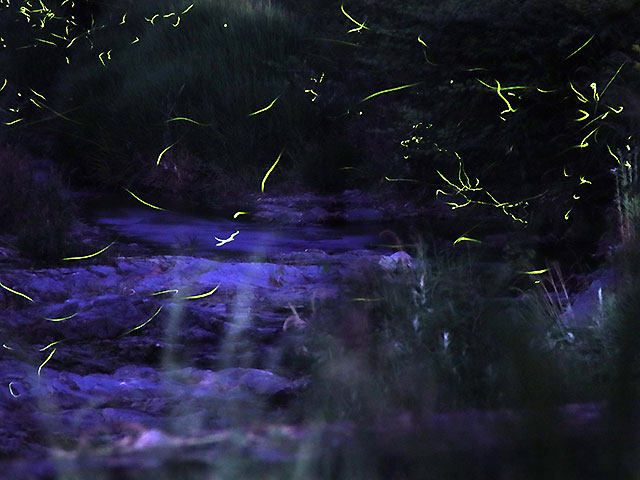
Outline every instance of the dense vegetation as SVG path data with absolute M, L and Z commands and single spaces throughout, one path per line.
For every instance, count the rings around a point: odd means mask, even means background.
M 384 3 L 358 0 L 343 6 L 338 2 L 205 1 L 201 2 L 123 2 L 78 2 L 32 10 L 7 1 L 1 21 L 5 47 L 0 56 L 6 81 L 1 99 L 4 142 L 18 144 L 35 156 L 51 156 L 75 184 L 103 189 L 125 186 L 147 193 L 179 195 L 212 206 L 221 195 L 237 195 L 257 189 L 267 169 L 280 158 L 269 179 L 269 189 L 379 187 L 385 183 L 416 198 L 432 199 L 437 190 L 440 200 L 464 204 L 482 203 L 528 223 L 531 231 L 551 233 L 590 252 L 607 228 L 605 210 L 612 205 L 615 182 L 611 172 L 635 146 L 640 47 L 637 43 L 637 2 L 492 1 L 475 4 L 453 1 Z
M 366 425 L 382 410 L 420 414 L 432 408 L 525 407 L 613 398 L 626 411 L 625 395 L 637 393 L 637 280 L 640 268 L 635 237 L 637 220 L 637 132 L 640 113 L 640 2 L 634 0 L 588 1 L 535 0 L 393 2 L 376 0 L 280 2 L 225 0 L 133 2 L 121 0 L 109 3 L 57 2 L 55 8 L 20 12 L 19 2 L 6 3 L 0 22 L 5 47 L 0 54 L 4 86 L 0 94 L 0 140 L 6 145 L 0 160 L 5 190 L 0 196 L 0 224 L 18 234 L 25 249 L 45 258 L 59 258 L 72 208 L 60 194 L 63 182 L 55 175 L 50 186 L 34 183 L 21 158 L 49 156 L 74 186 L 106 190 L 125 187 L 151 195 L 175 195 L 214 207 L 218 198 L 258 190 L 266 172 L 279 159 L 265 186 L 272 192 L 297 189 L 387 188 L 395 194 L 425 202 L 437 199 L 454 207 L 451 217 L 468 257 L 416 247 L 410 253 L 425 260 L 422 268 L 359 285 L 364 297 L 385 299 L 366 307 L 370 337 L 363 345 L 349 345 L 330 324 L 312 337 L 310 361 L 318 385 L 305 401 L 321 419 L 354 419 Z M 568 332 L 559 317 L 566 305 L 557 296 L 539 295 L 521 280 L 521 271 L 539 268 L 554 254 L 562 270 L 585 271 L 604 264 L 617 266 L 617 291 L 603 302 L 600 327 Z M 508 266 L 485 277 L 472 269 L 475 239 L 488 232 L 479 220 L 491 219 L 491 229 L 540 234 L 543 243 L 505 253 Z M 541 281 L 548 289 L 564 280 L 551 266 Z M 17 205 L 23 205 L 30 223 L 16 222 Z M 62 207 L 56 212 L 43 207 L 43 196 Z

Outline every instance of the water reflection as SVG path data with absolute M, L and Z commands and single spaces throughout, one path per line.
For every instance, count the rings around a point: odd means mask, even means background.
M 315 225 L 289 226 L 251 222 L 245 218 L 234 220 L 229 220 L 222 218 L 209 219 L 186 214 L 131 207 L 114 207 L 96 211 L 93 216 L 93 221 L 137 242 L 152 245 L 156 254 L 185 254 L 205 256 L 212 255 L 271 255 L 308 249 L 319 249 L 329 253 L 337 253 L 364 248 L 375 249 L 381 241 L 378 235 L 386 226 L 379 224 L 361 224 L 338 227 L 319 226 Z M 232 236 L 235 232 L 239 232 L 229 241 L 218 247 L 219 242 Z

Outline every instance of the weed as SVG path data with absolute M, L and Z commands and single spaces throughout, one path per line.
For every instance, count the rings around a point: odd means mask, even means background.
M 597 321 L 593 325 L 569 330 L 563 322 L 571 299 L 559 266 L 552 264 L 542 282 L 525 291 L 512 287 L 519 273 L 507 265 L 484 264 L 472 256 L 457 254 L 453 251 L 429 252 L 419 241 L 412 268 L 394 272 L 372 271 L 366 278 L 375 280 L 357 285 L 359 298 L 381 299 L 333 313 L 338 320 L 319 329 L 317 322 L 308 334 L 313 338 L 308 344 L 315 364 L 309 401 L 324 418 L 339 418 L 368 423 L 385 411 L 391 416 L 406 412 L 418 419 L 433 411 L 470 408 L 492 408 L 513 407 L 550 408 L 563 402 L 602 400 L 611 386 L 618 347 L 608 318 L 613 316 L 604 300 Z
M 192 255 L 197 254 L 201 247 L 201 239 L 197 235 L 192 234 L 184 236 L 176 237 L 174 245 L 175 250 L 181 255 Z
M 0 175 L 3 179 L 3 187 L 0 191 L 0 224 L 7 231 L 17 236 L 16 245 L 23 254 L 36 261 L 43 262 L 59 261 L 67 250 L 69 241 L 69 231 L 74 219 L 75 209 L 69 200 L 63 194 L 64 186 L 60 177 L 54 171 L 43 179 L 39 179 L 35 172 L 34 159 L 16 148 L 4 145 L 0 149 Z
M 618 214 L 618 223 L 620 236 L 623 246 L 632 244 L 635 240 L 638 227 L 637 226 L 640 219 L 640 198 L 638 188 L 638 150 L 627 145 L 627 150 L 617 150 L 619 165 L 614 170 L 616 182 L 616 189 L 615 202 Z
M 160 17 L 152 24 L 145 20 L 154 13 L 177 10 L 173 2 L 135 3 L 128 6 L 126 23 L 97 31 L 93 40 L 97 50 L 112 50 L 111 59 L 102 64 L 96 61 L 94 50 L 77 47 L 71 60 L 76 68 L 61 72 L 57 88 L 60 110 L 75 109 L 70 115 L 76 123 L 67 124 L 55 147 L 61 159 L 79 169 L 77 173 L 107 184 L 136 181 L 148 184 L 169 179 L 169 186 L 182 192 L 192 191 L 195 178 L 201 186 L 215 181 L 221 169 L 225 176 L 242 177 L 242 182 L 258 181 L 284 146 L 294 154 L 305 144 L 299 135 L 314 115 L 300 93 L 291 89 L 305 31 L 303 22 L 296 22 L 285 12 L 269 2 L 218 0 L 198 3 L 180 18 L 180 24 L 175 28 L 176 16 Z M 115 9 L 106 13 L 98 20 L 105 24 L 119 20 Z M 273 107 L 253 116 L 249 116 L 276 99 Z M 185 10 L 191 2 L 182 2 L 180 10 Z M 150 174 L 154 168 L 163 172 Z M 141 41 L 130 44 L 138 36 Z M 282 168 L 288 169 L 284 158 Z M 156 188 L 168 187 L 167 182 Z

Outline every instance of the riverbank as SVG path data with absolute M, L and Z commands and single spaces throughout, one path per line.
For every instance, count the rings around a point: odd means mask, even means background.
M 517 361 L 524 337 L 547 338 L 570 350 L 570 341 L 585 342 L 599 304 L 584 312 L 585 324 L 568 330 L 544 325 L 544 316 L 529 317 L 538 325 L 511 336 L 512 322 L 531 305 L 527 296 L 504 296 L 517 273 L 507 263 L 460 263 L 460 254 L 443 262 L 436 250 L 430 258 L 391 229 L 383 235 L 373 233 L 391 221 L 424 226 L 426 211 L 395 201 L 376 203 L 371 195 L 349 191 L 331 197 L 305 194 L 276 197 L 257 196 L 246 208 L 234 239 L 220 233 L 219 247 L 172 245 L 171 228 L 206 228 L 201 217 L 157 211 L 144 205 L 112 206 L 110 218 L 96 209 L 97 224 L 75 223 L 73 234 L 85 247 L 79 258 L 115 241 L 101 254 L 72 261 L 67 266 L 32 269 L 7 248 L 0 272 L 4 287 L 0 295 L 5 314 L 2 326 L 1 393 L 0 415 L 7 419 L 2 435 L 3 467 L 17 478 L 47 478 L 117 471 L 126 478 L 165 477 L 178 465 L 193 478 L 221 468 L 231 469 L 225 478 L 237 478 L 264 467 L 276 478 L 301 467 L 311 476 L 322 462 L 349 462 L 383 472 L 391 458 L 402 459 L 398 469 L 410 476 L 428 471 L 416 463 L 416 449 L 441 452 L 446 461 L 431 462 L 433 468 L 450 475 L 459 457 L 471 455 L 479 462 L 468 471 L 481 479 L 505 471 L 497 459 L 506 456 L 508 468 L 520 471 L 531 459 L 528 414 L 468 409 L 484 402 L 482 389 L 499 388 L 509 395 L 519 392 L 500 377 L 534 354 L 540 362 L 549 352 L 533 350 Z M 604 407 L 591 403 L 562 407 L 568 397 L 561 395 L 557 405 L 536 404 L 534 415 L 543 415 L 544 434 L 580 447 L 567 462 L 570 467 L 599 449 L 606 436 Z M 352 445 L 378 452 L 376 460 L 345 459 L 339 451 Z M 282 246 L 270 250 L 261 245 L 255 229 L 281 233 Z M 217 254 L 239 242 L 245 234 L 255 246 L 225 255 Z M 507 244 L 500 235 L 482 246 L 497 253 Z M 151 227 L 164 232 L 169 244 L 147 239 Z M 461 434 L 461 423 L 473 426 L 474 436 Z M 432 435 L 448 440 L 434 451 Z M 520 403 L 514 399 L 491 397 L 490 402 Z M 494 348 L 507 350 L 507 357 L 494 357 Z M 468 242 L 465 255 L 472 255 L 475 242 Z M 132 206 L 147 214 L 131 217 Z M 220 222 L 234 222 L 229 210 Z M 435 242 L 451 245 L 451 241 L 433 236 Z M 544 368 L 530 380 L 551 373 Z M 121 212 L 129 215 L 109 224 Z

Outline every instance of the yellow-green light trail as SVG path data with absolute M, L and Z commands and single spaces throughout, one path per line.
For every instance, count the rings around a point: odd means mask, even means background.
M 10 393 L 14 398 L 18 398 L 20 395 L 14 392 L 13 388 L 13 384 L 16 382 L 11 381 L 13 382 L 9 382 L 8 386 Z
M 51 41 L 49 41 L 44 39 L 36 38 L 37 41 L 55 46 L 57 46 L 58 45 Z
M 163 155 L 170 149 L 178 143 L 176 142 L 171 145 L 165 148 L 158 156 L 156 165 L 158 166 L 160 162 Z
M 34 90 L 30 88 L 31 92 L 32 92 L 39 97 L 46 101 L 46 98 L 42 95 Z
M 169 293 L 174 293 L 176 294 L 180 291 L 177 289 L 169 289 L 167 290 L 159 291 L 152 294 L 152 296 L 154 296 Z
M 357 31 L 361 29 L 369 30 L 369 28 L 364 25 L 364 21 L 363 23 L 358 22 L 347 13 L 344 8 L 344 4 L 342 4 L 340 8 L 341 8 L 342 13 L 351 21 L 356 24 L 359 28 L 349 31 L 350 34 L 351 32 L 352 31 Z
M 597 84 L 594 82 L 593 81 L 590 85 L 591 90 L 592 88 L 593 93 L 593 97 L 596 102 L 598 102 L 600 98 L 599 99 L 599 95 L 597 91 Z
M 382 94 L 391 92 L 416 86 L 421 84 L 423 82 L 416 82 L 418 83 L 409 84 L 401 86 L 383 90 L 378 92 L 376 92 L 364 98 L 360 101 L 360 103 L 364 102 L 372 98 Z
M 464 236 L 462 236 L 458 238 L 453 242 L 453 245 L 455 245 L 460 242 L 465 241 L 476 243 L 482 243 L 482 241 L 468 237 Z
M 80 260 L 90 258 L 98 255 L 106 250 L 116 242 L 112 242 L 107 246 L 100 250 L 94 253 L 87 255 L 83 256 L 71 257 L 67 257 L 62 259 L 63 261 L 74 260 Z
M 247 115 L 249 116 L 253 116 L 263 112 L 269 109 L 275 104 L 279 97 L 278 95 L 268 106 Z
M 627 62 L 623 62 L 609 81 L 603 90 L 600 94 L 602 97 L 610 85 L 620 72 L 626 63 Z
M 54 318 L 42 317 L 46 320 L 54 322 L 59 322 L 67 320 L 74 317 L 78 315 L 78 313 L 77 312 L 73 314 L 65 317 L 58 318 Z
M 545 269 L 536 270 L 528 271 L 524 271 L 520 272 L 521 274 L 532 275 L 538 275 L 546 272 L 550 269 L 547 268 Z
M 220 285 L 219 283 L 215 288 L 208 292 L 202 294 L 184 297 L 180 299 L 182 300 L 196 299 L 203 298 L 209 296 L 217 291 Z
M 392 178 L 385 176 L 384 179 L 390 182 L 413 182 L 418 183 L 418 181 L 413 179 L 396 178 Z
M 201 123 L 191 119 L 184 117 L 175 117 L 166 121 L 166 123 L 172 122 L 175 121 L 185 121 L 201 126 L 211 126 L 211 124 L 207 124 Z
M 582 94 L 573 86 L 572 82 L 569 82 L 570 87 L 576 94 L 579 101 L 583 103 L 588 103 L 588 99 Z
M 576 119 L 574 120 L 578 122 L 584 120 L 590 116 L 588 112 L 585 111 L 580 109 L 578 112 L 583 114 L 583 116 Z
M 570 58 L 584 48 L 595 36 L 595 34 L 593 34 L 587 41 L 572 53 L 564 59 L 566 60 Z
M 585 148 L 589 146 L 589 144 L 586 140 L 591 136 L 598 131 L 600 127 L 597 127 L 584 137 L 578 147 L 581 148 Z
M 497 87 L 490 85 L 483 81 L 477 78 L 476 77 L 476 81 L 477 81 L 484 86 L 490 89 L 494 90 L 498 90 L 499 87 L 500 91 L 522 90 L 527 90 L 532 89 L 532 87 L 524 86 L 519 86 L 503 87 L 500 85 Z M 495 82 L 499 83 L 497 80 Z M 552 91 L 547 91 L 550 92 Z
M 53 342 L 44 347 L 40 349 L 38 350 L 40 351 L 44 351 L 55 345 L 63 342 L 65 340 L 60 340 Z
M 0 283 L 0 287 L 1 287 L 8 291 L 24 298 L 32 302 L 34 302 L 34 300 L 28 296 L 24 294 L 10 288 Z
M 506 103 L 507 107 L 508 108 L 500 113 L 512 112 L 516 112 L 516 111 L 511 105 L 504 95 L 501 92 L 501 86 L 498 80 L 496 80 L 497 88 L 496 87 L 496 92 L 501 99 Z
M 147 324 L 162 310 L 163 306 L 160 306 L 156 311 L 150 318 L 140 325 L 131 329 L 120 335 L 120 337 L 127 335 L 137 330 L 142 328 Z
M 261 192 L 264 192 L 264 189 L 266 181 L 268 177 L 274 169 L 278 163 L 284 151 L 284 149 L 283 149 L 278 156 L 275 162 L 274 163 L 266 173 L 262 181 L 261 188 Z
M 40 376 L 41 371 L 45 364 L 51 359 L 54 354 L 56 350 L 56 348 L 54 348 L 49 355 L 45 360 L 39 367 L 37 371 L 37 375 Z
M 121 187 L 125 190 L 130 194 L 137 200 L 146 205 L 152 208 L 163 211 L 166 211 L 166 209 L 159 207 L 153 205 L 143 200 L 136 195 L 125 187 Z

